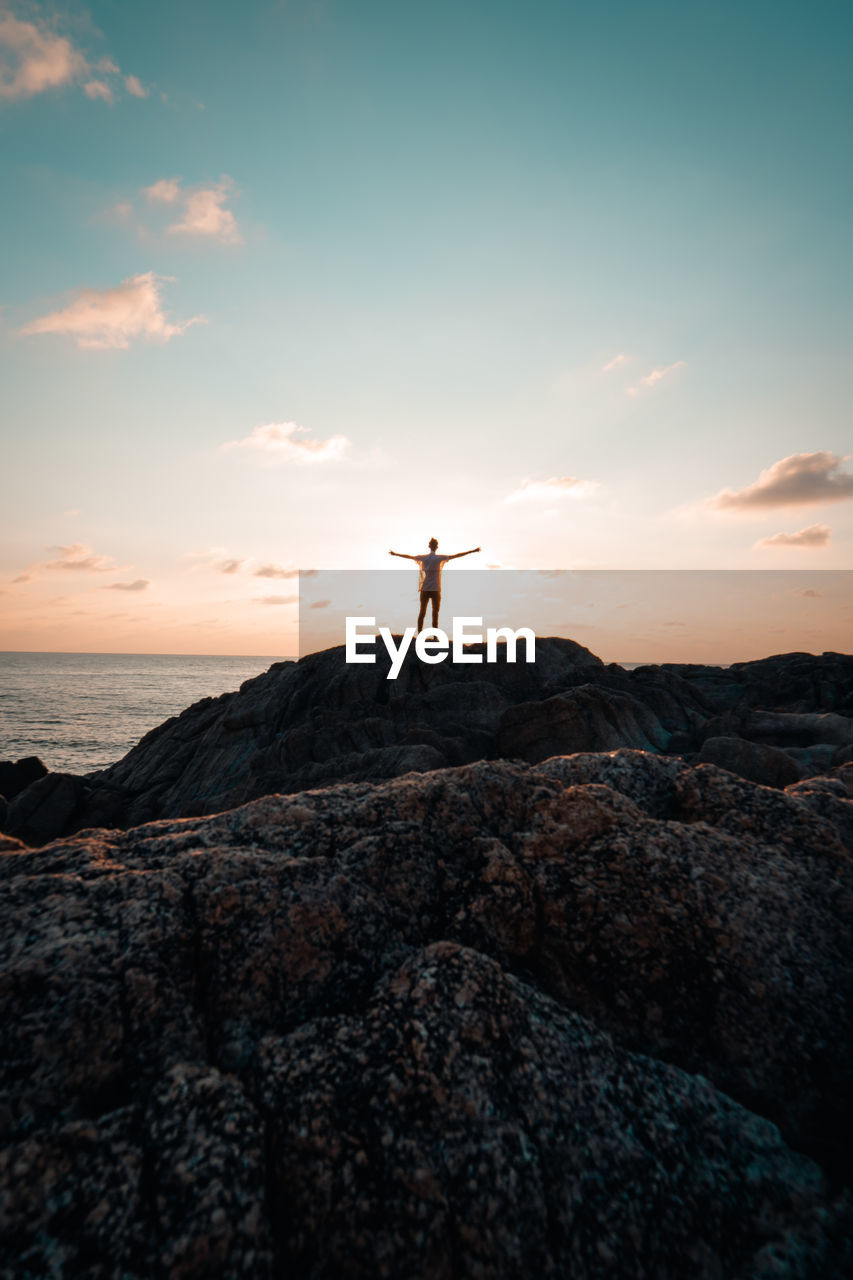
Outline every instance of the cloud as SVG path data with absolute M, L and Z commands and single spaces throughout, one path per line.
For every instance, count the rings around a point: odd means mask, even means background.
M 243 242 L 235 216 L 224 204 L 234 189 L 233 180 L 225 174 L 217 183 L 207 183 L 183 189 L 180 178 L 163 178 L 140 190 L 149 204 L 182 206 L 182 212 L 178 219 L 166 228 L 168 234 L 214 239 L 223 244 L 239 244 Z
M 37 24 L 19 20 L 7 11 L 0 14 L 0 98 L 11 100 L 27 98 L 50 89 L 60 88 L 73 82 L 88 73 L 87 63 L 81 52 L 74 48 L 69 38 L 56 34 L 45 22 Z
M 509 503 L 524 502 L 528 501 L 535 502 L 565 498 L 580 500 L 590 496 L 598 487 L 597 482 L 581 480 L 571 476 L 561 476 L 538 481 L 527 479 L 522 482 L 519 488 L 507 495 L 504 500 Z
M 130 277 L 117 286 L 100 290 L 82 288 L 67 306 L 33 321 L 19 331 L 25 336 L 52 333 L 73 337 L 80 348 L 128 348 L 131 339 L 140 338 L 164 342 L 184 333 L 191 325 L 204 322 L 204 317 L 197 316 L 181 324 L 174 324 L 168 321 L 162 308 L 161 285 L 170 277 L 161 277 L 150 271 Z
M 245 438 L 224 443 L 220 448 L 224 451 L 239 449 L 264 455 L 277 462 L 320 463 L 340 461 L 350 446 L 348 438 L 342 435 L 335 435 L 323 440 L 315 440 L 298 438 L 308 434 L 309 429 L 292 422 L 266 424 L 257 427 Z
M 106 77 L 121 77 L 120 69 L 111 57 L 103 57 L 93 67 L 80 49 L 76 48 L 69 37 L 59 34 L 48 20 L 26 21 L 15 17 L 6 9 L 0 12 L 0 99 L 13 100 L 26 99 L 46 91 L 58 89 L 83 82 L 83 90 L 87 97 L 113 103 L 117 85 L 110 84 Z M 136 76 L 124 76 L 125 89 L 134 96 L 147 96 L 147 92 Z
M 329 599 L 324 599 L 312 603 L 310 606 L 311 609 L 321 609 L 330 606 L 331 602 Z
M 827 546 L 830 540 L 831 530 L 826 525 L 816 524 L 793 533 L 781 532 L 769 537 L 763 538 L 756 543 L 755 547 L 790 547 L 811 548 Z
M 294 603 L 298 601 L 299 595 L 289 595 L 285 596 L 271 595 L 255 597 L 257 602 L 266 605 L 286 605 Z
M 245 562 L 241 559 L 231 558 L 222 561 L 216 566 L 221 574 L 231 575 L 238 572 L 241 566 Z
M 299 576 L 299 569 L 284 569 L 283 567 L 273 564 L 266 564 L 254 571 L 254 576 L 275 579 L 291 579 Z
M 142 189 L 142 193 L 150 203 L 174 203 L 181 197 L 180 180 L 164 178 L 159 180 L 150 186 Z
M 138 579 L 131 582 L 116 582 L 105 586 L 101 589 L 108 590 L 117 590 L 131 592 L 139 592 L 147 589 L 150 584 L 150 580 Z
M 46 570 L 64 570 L 90 572 L 107 572 L 116 570 L 116 562 L 112 557 L 94 554 L 89 546 L 81 543 L 49 547 L 48 551 L 59 553 L 59 558 L 51 561 L 43 562 L 39 567 Z
M 34 576 L 33 572 L 25 571 L 12 580 L 13 584 L 21 584 L 26 583 L 32 580 Z
M 603 374 L 611 371 L 628 361 L 629 357 L 621 353 L 615 356 L 600 369 Z
M 806 588 L 804 589 L 796 589 L 792 594 L 807 598 L 813 598 L 817 599 L 822 598 L 824 593 L 813 588 Z
M 640 378 L 637 384 L 626 389 L 628 395 L 637 396 L 642 390 L 653 386 L 677 370 L 686 366 L 686 361 L 680 360 L 670 365 L 652 369 L 650 373 Z
M 839 501 L 853 497 L 853 475 L 841 471 L 840 466 L 845 459 L 826 451 L 789 455 L 760 472 L 758 480 L 741 490 L 724 490 L 708 501 L 713 508 L 724 510 L 749 510 Z
M 218 184 L 197 188 L 183 195 L 184 211 L 182 219 L 168 227 L 168 233 L 213 238 L 224 244 L 240 244 L 242 240 L 235 217 L 231 211 L 224 206 L 233 185 L 232 179 L 224 176 Z
M 100 99 L 112 104 L 114 103 L 114 94 L 112 88 L 105 81 L 99 80 L 91 80 L 83 86 L 85 95 L 92 100 Z

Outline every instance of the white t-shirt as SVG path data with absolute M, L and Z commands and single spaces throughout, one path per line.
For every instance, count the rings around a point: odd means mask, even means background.
M 453 557 L 443 556 L 433 553 L 414 557 L 419 566 L 419 591 L 429 591 L 440 592 L 441 586 L 441 571 L 444 564 Z

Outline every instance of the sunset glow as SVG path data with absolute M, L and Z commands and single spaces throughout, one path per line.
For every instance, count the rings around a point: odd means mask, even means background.
M 0 335 L 4 493 L 0 563 L 0 649 L 286 655 L 297 651 L 297 569 L 388 569 L 388 548 L 419 553 L 433 535 L 447 551 L 483 546 L 471 569 L 848 570 L 853 563 L 850 350 L 849 166 L 839 163 L 850 121 L 849 10 L 724 5 L 687 14 L 682 6 L 519 4 L 348 5 L 335 1 L 59 6 L 51 11 L 0 0 L 0 125 L 5 177 Z M 840 599 L 813 637 L 853 635 L 853 602 Z M 661 631 L 654 652 L 622 652 L 624 660 L 676 657 L 677 644 Z

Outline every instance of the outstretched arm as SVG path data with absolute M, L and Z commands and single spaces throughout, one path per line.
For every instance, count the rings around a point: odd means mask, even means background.
M 396 556 L 399 558 L 408 558 L 414 560 L 418 557 L 405 553 L 398 553 L 390 549 L 389 555 Z
M 462 557 L 479 552 L 482 548 L 478 547 L 464 552 L 448 556 L 448 559 L 462 558 Z

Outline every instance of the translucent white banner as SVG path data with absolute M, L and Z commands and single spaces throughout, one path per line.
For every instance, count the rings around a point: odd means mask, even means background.
M 454 617 L 481 618 L 484 635 L 487 628 L 531 628 L 537 637 L 562 636 L 582 644 L 604 660 L 630 664 L 672 662 L 726 664 L 786 652 L 852 651 L 853 647 L 853 571 L 596 571 L 524 570 L 464 571 L 450 566 L 443 571 L 437 625 L 451 636 Z M 345 643 L 347 617 L 366 619 L 400 637 L 408 627 L 417 627 L 421 604 L 416 567 L 383 571 L 312 571 L 299 574 L 299 656 Z M 432 623 L 432 598 L 425 600 L 424 626 Z

